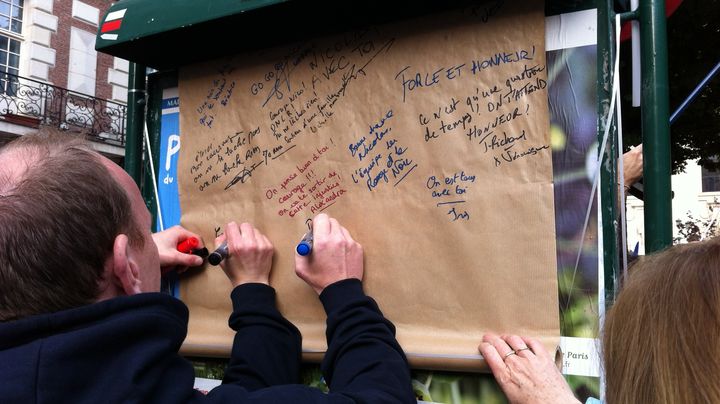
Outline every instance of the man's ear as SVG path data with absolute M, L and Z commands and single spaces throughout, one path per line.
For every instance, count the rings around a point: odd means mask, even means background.
M 141 293 L 141 282 L 139 276 L 139 270 L 137 265 L 133 258 L 132 253 L 129 248 L 128 236 L 124 234 L 119 234 L 115 239 L 113 247 L 112 272 L 113 279 L 120 288 L 124 291 L 126 295 L 132 295 Z

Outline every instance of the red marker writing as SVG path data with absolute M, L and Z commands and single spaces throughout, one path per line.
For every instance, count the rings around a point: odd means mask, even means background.
M 182 253 L 189 254 L 193 254 L 204 258 L 208 256 L 208 251 L 206 247 L 198 248 L 200 244 L 200 240 L 195 237 L 190 237 L 177 244 L 177 250 Z

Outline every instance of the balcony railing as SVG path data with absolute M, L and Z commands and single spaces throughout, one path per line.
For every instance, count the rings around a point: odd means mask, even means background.
M 0 119 L 10 122 L 34 125 L 43 124 L 76 131 L 83 133 L 93 140 L 121 146 L 125 145 L 126 105 L 90 96 L 28 78 L 7 73 L 0 72 Z

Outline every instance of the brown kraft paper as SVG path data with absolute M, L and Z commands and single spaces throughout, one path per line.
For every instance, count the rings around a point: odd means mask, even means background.
M 475 370 L 483 366 L 477 348 L 484 332 L 508 332 L 540 338 L 553 351 L 559 337 L 553 192 L 546 83 L 543 2 L 495 2 L 423 19 L 394 23 L 249 53 L 183 68 L 179 76 L 182 144 L 178 173 L 183 226 L 202 235 L 209 248 L 229 220 L 252 222 L 276 246 L 271 283 L 277 290 L 280 311 L 302 331 L 305 357 L 317 359 L 326 350 L 324 313 L 315 292 L 294 274 L 294 248 L 307 229 L 305 222 L 322 211 L 338 219 L 365 248 L 364 288 L 397 327 L 397 336 L 414 367 Z M 231 285 L 219 267 L 206 266 L 181 279 L 181 298 L 190 308 L 189 334 L 183 352 L 198 355 L 229 355 L 234 333 L 228 327 Z

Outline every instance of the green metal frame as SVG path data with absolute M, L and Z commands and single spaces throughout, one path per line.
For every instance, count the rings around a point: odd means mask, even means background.
M 279 3 L 285 0 L 219 0 L 207 1 L 167 0 L 159 1 L 137 0 L 122 0 L 111 5 L 106 14 L 125 10 L 122 19 L 122 30 L 118 30 L 119 36 L 117 40 L 107 40 L 100 37 L 97 42 L 98 49 L 110 48 L 113 46 L 185 27 L 210 21 Z
M 613 65 L 617 52 L 614 45 L 615 32 L 614 25 L 615 14 L 612 0 L 599 0 L 597 16 L 598 20 L 597 27 L 598 36 L 597 45 L 598 61 L 597 65 L 598 95 L 598 142 L 601 143 L 607 126 L 610 126 L 606 149 L 601 161 L 599 194 L 600 198 L 600 209 L 602 221 L 602 230 L 599 234 L 603 241 L 604 284 L 606 308 L 614 299 L 620 272 L 620 249 L 621 239 L 620 234 L 619 211 L 617 179 L 618 178 L 616 161 L 618 153 L 617 146 L 617 123 L 616 118 L 607 122 L 606 118 L 609 114 L 612 93 L 613 71 Z
M 157 64 L 148 62 L 154 60 L 161 64 L 164 58 L 173 57 L 172 52 L 162 56 L 163 48 L 159 48 L 159 52 L 143 52 L 145 44 L 150 43 L 157 45 L 158 41 L 169 41 L 187 32 L 200 33 L 217 26 L 217 21 L 223 19 L 228 21 L 233 17 L 257 9 L 262 9 L 287 0 L 164 0 L 160 1 L 146 0 L 122 0 L 111 5 L 100 23 L 96 40 L 96 50 L 158 68 Z M 185 43 L 177 44 L 179 49 L 190 49 L 202 57 L 203 50 L 212 44 L 206 38 L 189 36 L 182 41 L 194 40 L 196 48 Z M 103 33 L 103 24 L 110 13 L 123 16 L 114 22 L 120 21 L 119 28 Z M 190 55 L 186 54 L 178 56 L 186 58 Z
M 646 252 L 654 252 L 672 245 L 671 165 L 670 147 L 668 66 L 665 0 L 641 0 L 639 8 L 642 66 L 642 118 L 644 186 L 646 246 Z
M 141 185 L 142 161 L 142 137 L 144 121 L 146 100 L 145 93 L 146 71 L 146 66 L 130 63 L 128 81 L 128 108 L 126 138 L 125 153 L 125 170 L 138 185 Z
M 667 39 L 664 0 L 640 0 L 640 7 L 636 12 L 621 14 L 623 20 L 638 19 L 640 23 L 642 58 L 642 122 L 644 162 L 646 252 L 653 252 L 671 245 L 672 237 L 670 178 L 670 160 L 667 56 Z M 143 56 L 145 48 L 139 48 L 140 39 L 151 41 L 163 40 L 182 30 L 192 30 L 194 25 L 208 25 L 216 18 L 230 18 L 246 11 L 284 2 L 280 0 L 215 0 L 211 2 L 172 0 L 160 2 L 141 0 L 123 0 L 111 6 L 109 12 L 126 9 L 122 33 L 115 42 L 98 39 L 97 49 L 120 57 L 138 48 L 144 51 L 134 53 L 134 61 L 152 56 Z M 598 134 L 603 134 L 606 125 L 610 125 L 610 139 L 602 159 L 600 187 L 603 253 L 607 305 L 612 303 L 620 276 L 620 253 L 621 243 L 619 217 L 618 189 L 616 160 L 619 152 L 616 141 L 617 121 L 604 122 L 609 110 L 612 80 L 612 63 L 617 51 L 614 47 L 614 28 L 615 14 L 612 0 L 598 0 L 596 4 L 598 12 Z M 141 184 L 142 139 L 145 93 L 145 66 L 131 64 L 129 81 L 127 142 L 126 149 L 126 169 L 137 182 Z M 148 109 L 149 134 L 157 146 L 159 132 L 159 105 L 162 89 L 151 89 L 151 104 Z M 589 8 L 594 3 L 584 0 L 556 0 L 546 6 L 550 14 Z M 141 11 L 146 13 L 140 16 L 132 14 Z M 154 200 L 154 196 L 147 196 L 148 201 Z
M 671 168 L 669 120 L 669 97 L 665 0 L 640 0 L 638 10 L 620 15 L 623 21 L 637 19 L 640 23 L 641 56 L 642 64 L 642 111 L 643 164 L 645 243 L 646 254 L 664 249 L 672 244 Z M 599 110 L 598 133 L 601 142 L 606 125 L 611 125 L 609 138 L 601 168 L 601 201 L 603 250 L 606 298 L 606 307 L 610 306 L 614 300 L 621 275 L 620 258 L 621 248 L 627 248 L 622 243 L 619 209 L 626 209 L 618 206 L 618 176 L 616 160 L 619 155 L 616 139 L 617 129 L 616 119 L 606 123 L 610 101 L 614 58 L 617 52 L 614 42 L 615 34 L 615 14 L 612 0 L 598 0 L 598 90 Z

